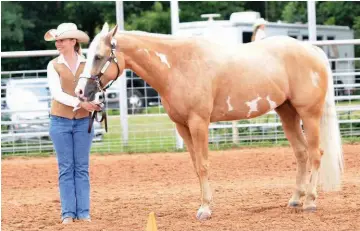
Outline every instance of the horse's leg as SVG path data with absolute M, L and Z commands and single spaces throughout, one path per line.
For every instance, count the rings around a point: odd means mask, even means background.
M 176 126 L 178 131 L 180 135 L 183 139 L 186 145 L 188 151 L 189 151 L 192 160 L 193 166 L 194 164 L 194 169 L 198 177 L 199 177 L 198 173 L 196 170 L 196 162 L 195 153 L 193 147 L 193 145 L 190 132 L 188 127 L 185 126 L 181 124 L 177 123 L 176 122 Z
M 197 213 L 197 218 L 200 220 L 205 220 L 211 217 L 210 203 L 212 199 L 212 194 L 209 183 L 208 176 L 209 163 L 208 160 L 208 133 L 209 119 L 205 119 L 194 113 L 189 120 L 189 128 L 192 139 L 196 162 L 196 170 L 199 177 L 201 190 L 201 206 Z
M 297 166 L 296 187 L 294 192 L 288 204 L 291 208 L 300 205 L 300 201 L 301 197 L 305 195 L 306 173 L 306 166 L 308 157 L 306 141 L 305 141 L 300 124 L 300 118 L 298 114 L 292 105 L 288 102 L 287 102 L 275 109 L 279 116 L 280 116 L 285 134 L 292 147 L 296 157 L 297 161 Z
M 317 197 L 317 186 L 319 174 L 321 159 L 322 154 L 320 150 L 320 128 L 321 110 L 322 106 L 316 105 L 310 109 L 300 110 L 298 111 L 303 122 L 307 143 L 308 148 L 309 158 L 311 169 L 310 181 L 306 191 L 305 202 L 304 200 L 303 209 L 306 210 L 315 210 L 316 206 L 315 201 Z

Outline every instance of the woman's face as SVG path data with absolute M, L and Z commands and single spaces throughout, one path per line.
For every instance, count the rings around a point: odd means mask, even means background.
M 55 45 L 58 51 L 62 54 L 64 54 L 70 52 L 74 50 L 74 47 L 76 43 L 76 40 L 74 39 L 58 39 L 60 40 L 56 40 Z

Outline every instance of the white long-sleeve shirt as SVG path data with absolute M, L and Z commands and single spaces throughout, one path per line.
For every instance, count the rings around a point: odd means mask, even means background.
M 256 41 L 264 39 L 266 36 L 265 31 L 261 29 L 258 29 L 255 35 L 254 41 Z
M 74 107 L 74 111 L 75 111 L 81 107 L 77 106 L 79 105 L 80 101 L 78 98 L 63 92 L 61 85 L 60 77 L 56 70 L 55 69 L 53 64 L 51 60 L 47 67 L 47 78 L 50 91 L 52 99 L 53 99 L 61 103 L 69 106 Z M 76 72 L 79 67 L 80 63 L 85 62 L 86 62 L 86 60 L 83 56 L 79 55 L 78 56 L 76 66 L 76 70 L 72 71 L 69 65 L 66 61 L 63 55 L 60 55 L 58 59 L 57 63 L 61 64 L 65 64 L 73 74 L 75 76 Z

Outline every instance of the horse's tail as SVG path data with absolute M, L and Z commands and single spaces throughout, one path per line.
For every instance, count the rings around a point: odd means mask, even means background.
M 320 141 L 322 150 L 324 151 L 322 156 L 320 168 L 320 173 L 319 182 L 324 190 L 336 190 L 340 189 L 341 183 L 341 176 L 343 172 L 344 166 L 344 162 L 343 157 L 341 136 L 337 116 L 335 104 L 334 93 L 334 88 L 332 72 L 329 63 L 327 56 L 323 50 L 319 48 L 317 48 L 321 53 L 326 63 L 328 83 L 327 91 L 324 108 L 323 114 L 321 119 L 320 132 Z

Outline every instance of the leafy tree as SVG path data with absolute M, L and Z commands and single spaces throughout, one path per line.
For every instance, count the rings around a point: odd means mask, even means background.
M 115 9 L 115 2 L 106 2 L 108 1 L 100 2 L 79 2 L 72 1 L 68 2 L 65 2 L 64 9 L 65 16 L 67 20 L 72 22 L 76 24 L 78 28 L 84 31 L 88 34 L 90 38 L 94 38 L 96 34 L 95 29 L 102 26 L 106 21 L 111 21 L 116 20 Z M 85 16 L 86 20 L 83 20 Z
M 277 1 L 266 1 L 265 4 L 265 11 L 263 15 L 262 13 L 262 17 L 263 17 L 267 20 L 273 22 L 275 22 L 281 19 L 282 12 L 284 8 L 288 3 L 289 2 Z
M 2 26 L 1 31 L 1 36 L 2 44 L 1 51 L 8 50 L 19 50 L 24 49 L 23 43 L 24 41 L 24 29 L 30 29 L 34 28 L 34 24 L 31 20 L 23 19 L 23 7 L 15 2 L 2 2 L 1 15 L 2 15 L 1 20 L 1 24 L 7 26 Z
M 235 12 L 244 11 L 245 7 L 244 8 L 245 3 L 237 1 L 228 2 L 224 1 L 182 1 L 184 2 L 179 2 L 179 6 L 180 12 L 179 14 L 180 22 L 185 22 L 205 20 L 201 18 L 201 14 L 217 13 L 221 14 L 220 19 L 229 19 L 231 14 L 231 13 Z
M 306 2 L 290 2 L 286 4 L 282 12 L 282 19 L 287 22 L 290 23 L 303 22 L 307 22 L 307 7 Z
M 34 23 L 30 20 L 23 18 L 24 9 L 21 5 L 15 2 L 1 2 L 2 7 L 1 8 L 1 25 L 2 23 L 1 32 L 1 51 L 12 51 L 25 50 L 26 48 L 24 44 L 26 39 L 25 32 L 26 29 L 32 29 L 35 27 Z M 13 68 L 17 67 L 16 63 L 12 60 L 8 59 L 2 59 L 2 66 L 10 66 Z
M 130 15 L 127 20 L 125 27 L 126 30 L 140 30 L 150 32 L 167 34 L 171 33 L 170 10 L 168 6 L 167 9 L 164 9 L 163 4 L 159 2 L 155 2 L 151 10 L 141 12 L 140 17 L 134 13 Z

